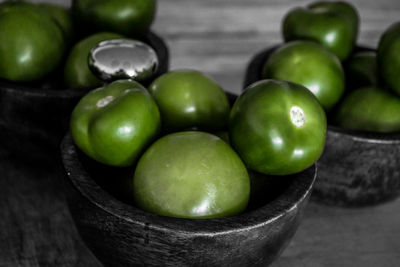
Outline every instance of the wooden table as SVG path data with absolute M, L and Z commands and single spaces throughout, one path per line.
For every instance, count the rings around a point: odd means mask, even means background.
M 166 38 L 171 51 L 171 68 L 193 68 L 203 71 L 216 79 L 228 91 L 239 93 L 241 89 L 244 70 L 252 55 L 265 47 L 281 42 L 280 21 L 285 13 L 295 6 L 304 5 L 310 1 L 278 0 L 271 1 L 261 0 L 201 0 L 160 0 L 157 18 L 154 25 L 154 30 Z M 0 155 L 0 266 L 102 266 L 85 246 L 78 235 L 68 211 L 62 192 L 59 177 L 61 170 L 53 166 L 41 170 L 5 155 Z M 389 267 L 400 266 L 400 199 L 383 205 L 360 209 L 348 209 L 329 207 L 311 203 L 308 207 L 301 225 L 292 241 L 282 255 L 272 266 L 277 267 L 320 267 L 372 266 Z M 359 43 L 375 47 L 383 30 L 399 19 L 400 9 L 400 0 L 351 0 L 359 9 L 361 16 L 361 31 Z M 53 0 L 52 2 L 69 5 L 71 1 Z

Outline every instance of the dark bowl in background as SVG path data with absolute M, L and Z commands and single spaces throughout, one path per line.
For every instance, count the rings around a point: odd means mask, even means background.
M 244 213 L 234 216 L 215 219 L 182 219 L 163 216 L 146 212 L 137 208 L 125 197 L 133 176 L 133 168 L 114 168 L 101 165 L 83 155 L 74 144 L 71 135 L 67 134 L 61 145 L 62 160 L 65 171 L 65 185 L 67 201 L 72 217 L 83 240 L 98 259 L 107 266 L 265 266 L 275 260 L 287 245 L 297 229 L 316 177 L 316 169 L 315 165 L 298 174 L 284 177 L 275 177 L 275 182 L 282 185 L 273 188 L 275 196 L 267 202 L 252 203 Z M 125 185 L 118 179 L 127 179 Z
M 321 203 L 347 207 L 359 207 L 373 205 L 388 201 L 397 197 L 400 193 L 400 157 L 398 156 L 400 149 L 400 133 L 375 133 L 345 129 L 329 124 L 329 115 L 326 142 L 324 151 L 317 163 L 318 167 L 318 176 L 311 199 Z M 244 88 L 253 83 L 262 79 L 261 75 L 264 64 L 269 57 L 279 46 L 274 46 L 260 52 L 253 57 L 249 63 L 246 72 L 244 84 Z M 373 49 L 362 47 L 356 47 L 354 52 L 363 51 L 374 51 Z
M 20 160 L 42 162 L 53 162 L 53 160 L 58 158 L 59 143 L 69 126 L 69 117 L 72 110 L 81 97 L 87 93 L 90 89 L 62 89 L 61 84 L 57 87 L 49 89 L 44 89 L 32 86 L 13 83 L 2 80 L 0 80 L 0 138 L 2 141 L 0 144 L 0 149 L 5 153 Z M 156 77 L 168 71 L 169 63 L 169 53 L 165 41 L 154 33 L 151 32 L 142 40 L 154 48 L 159 58 L 160 65 L 155 76 Z

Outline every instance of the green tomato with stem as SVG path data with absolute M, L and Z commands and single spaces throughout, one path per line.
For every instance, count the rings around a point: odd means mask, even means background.
M 76 145 L 87 155 L 95 160 L 107 165 L 123 167 L 133 165 L 147 146 L 158 136 L 160 129 L 160 116 L 158 108 L 151 96 L 143 86 L 136 82 L 131 80 L 119 80 L 108 85 L 89 92 L 82 98 L 72 112 L 70 122 L 70 127 L 71 133 Z
M 304 87 L 298 84 L 288 82 L 272 80 L 262 80 L 249 86 L 237 99 L 230 113 L 229 128 L 230 143 L 250 169 L 269 175 L 286 175 L 299 172 L 311 166 L 320 156 L 323 151 L 325 142 L 327 122 L 325 113 L 318 101 L 312 93 Z
M 283 35 L 286 42 L 296 40 L 309 40 L 317 42 L 328 49 L 342 60 L 346 59 L 351 53 L 355 45 L 358 33 L 359 21 L 358 13 L 354 6 L 348 3 L 340 1 L 336 2 L 331 2 L 321 1 L 310 4 L 307 8 L 296 8 L 290 11 L 283 20 Z

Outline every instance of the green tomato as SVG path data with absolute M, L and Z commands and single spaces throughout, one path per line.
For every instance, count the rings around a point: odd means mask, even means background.
M 231 111 L 229 125 L 230 142 L 249 168 L 262 173 L 272 175 L 286 175 L 300 172 L 313 164 L 320 156 L 324 148 L 326 132 L 326 117 L 324 111 L 312 93 L 303 86 L 289 82 L 270 80 L 262 80 L 249 86 L 236 101 Z
M 65 38 L 64 38 L 68 44 L 72 44 L 72 41 L 73 43 L 75 37 L 74 26 L 72 15 L 69 9 L 68 8 L 53 4 L 47 3 L 40 3 L 39 6 L 43 9 L 49 14 L 51 15 L 61 28 L 63 30 Z
M 398 95 L 400 95 L 400 77 L 399 73 L 400 67 L 400 23 L 396 23 L 387 29 L 381 37 L 378 46 L 377 55 L 378 69 L 383 82 L 394 92 Z
M 88 60 L 89 54 L 91 49 L 100 42 L 105 40 L 123 38 L 119 34 L 104 32 L 92 35 L 86 38 L 75 44 L 69 54 L 66 62 L 64 68 L 64 83 L 67 88 L 92 88 L 100 86 L 104 83 L 94 75 L 91 71 L 88 66 Z
M 216 131 L 224 129 L 227 123 L 230 109 L 228 100 L 222 88 L 212 79 L 198 71 L 186 70 L 178 70 L 169 72 L 159 77 L 150 85 L 149 90 L 157 103 L 161 113 L 163 129 L 167 132 L 177 131 L 192 128 L 197 128 L 208 131 Z
M 56 68 L 62 60 L 65 49 L 63 33 L 61 29 L 49 15 L 36 5 L 23 2 L 5 2 L 0 5 L 0 77 L 9 81 L 22 82 L 36 81 L 42 79 Z
M 318 2 L 311 3 L 308 7 L 309 9 L 314 10 L 318 12 L 335 12 L 340 14 L 346 18 L 351 24 L 353 27 L 353 33 L 356 39 L 358 34 L 359 28 L 359 22 L 360 20 L 358 12 L 354 6 L 350 3 L 342 1 L 316 1 Z
M 145 88 L 138 83 L 130 80 L 121 80 L 112 83 L 104 87 L 91 91 L 83 97 L 74 109 L 71 116 L 70 125 L 70 129 L 74 140 L 77 146 L 86 154 L 90 157 L 104 164 L 115 166 L 129 166 L 134 164 L 143 151 L 158 135 L 160 128 L 160 115 L 156 104 Z
M 393 132 L 400 131 L 400 117 L 395 114 L 400 114 L 400 98 L 377 87 L 367 87 L 363 88 L 360 88 L 347 95 L 338 107 L 335 113 L 334 120 L 337 125 L 344 128 L 358 130 L 377 132 Z
M 264 65 L 262 76 L 265 78 L 289 81 L 303 85 L 311 91 L 317 98 L 325 110 L 330 110 L 339 100 L 344 92 L 345 84 L 345 78 L 342 66 L 340 62 L 336 56 L 321 46 L 315 43 L 307 41 L 294 41 L 288 43 L 281 47 L 272 54 Z
M 345 67 L 346 77 L 346 81 L 348 89 L 354 89 L 367 86 L 372 86 L 378 84 L 378 74 L 376 56 L 376 52 L 372 51 L 363 51 L 354 54 L 350 57 L 346 63 Z
M 249 199 L 250 185 L 248 174 L 245 166 L 237 154 L 221 139 L 213 135 L 202 132 L 178 132 L 163 137 L 155 142 L 143 155 L 138 162 L 134 176 L 133 186 L 135 206 L 147 211 L 168 216 L 186 218 L 214 218 L 234 215 L 243 211 L 246 207 Z
M 344 60 L 349 56 L 353 49 L 357 38 L 359 21 L 359 17 L 355 8 L 351 5 L 345 2 L 316 2 L 305 8 L 297 8 L 289 12 L 286 16 L 283 22 L 283 33 L 285 41 L 291 41 L 301 39 L 313 40 L 324 46 L 337 55 L 340 60 Z
M 107 0 L 73 0 L 72 8 L 76 18 L 80 25 L 89 29 L 89 31 L 109 31 L 119 33 L 131 37 L 140 37 L 147 33 L 154 19 L 156 10 L 156 0 L 115 0 L 111 1 Z

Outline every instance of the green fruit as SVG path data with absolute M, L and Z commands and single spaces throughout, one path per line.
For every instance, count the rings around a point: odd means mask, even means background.
M 154 19 L 156 10 L 156 0 L 115 0 L 111 1 L 107 0 L 74 0 L 72 6 L 76 18 L 80 25 L 87 28 L 90 32 L 107 31 L 115 32 L 130 37 L 137 37 L 145 35 L 148 31 Z
M 88 60 L 89 54 L 91 49 L 100 42 L 106 40 L 123 38 L 121 35 L 113 33 L 104 32 L 92 35 L 82 40 L 73 46 L 69 54 L 66 62 L 64 68 L 64 83 L 67 88 L 92 88 L 100 86 L 104 83 L 94 75 L 90 70 L 88 66 Z
M 376 132 L 393 132 L 400 131 L 400 117 L 395 114 L 400 114 L 400 98 L 379 88 L 373 87 L 366 87 L 364 88 L 360 88 L 350 93 L 342 102 L 338 107 L 334 119 L 336 124 L 341 127 L 349 129 Z
M 43 9 L 49 14 L 51 15 L 61 28 L 63 30 L 65 39 L 68 44 L 72 44 L 73 40 L 74 42 L 75 34 L 74 25 L 72 15 L 69 9 L 68 8 L 53 4 L 47 3 L 40 3 L 39 6 Z
M 392 90 L 398 95 L 400 95 L 400 77 L 399 73 L 400 67 L 400 23 L 396 23 L 387 29 L 381 37 L 378 46 L 377 55 L 378 69 L 383 82 Z
M 340 62 L 336 56 L 321 46 L 312 42 L 306 41 L 294 41 L 288 43 L 281 47 L 272 54 L 267 61 L 264 66 L 262 73 L 263 78 L 289 81 L 303 85 L 311 91 L 317 98 L 325 110 L 330 110 L 339 100 L 344 92 L 345 84 L 344 72 Z
M 357 38 L 359 19 L 356 9 L 351 5 L 345 2 L 316 2 L 305 8 L 297 8 L 289 12 L 286 16 L 283 22 L 283 34 L 286 42 L 301 39 L 314 41 L 324 46 L 337 55 L 340 60 L 344 60 L 349 56 L 353 49 Z
M 314 10 L 318 12 L 329 12 L 329 11 L 338 13 L 345 17 L 351 24 L 353 27 L 353 34 L 357 37 L 359 29 L 359 22 L 360 20 L 358 12 L 354 6 L 350 3 L 342 1 L 316 1 L 318 2 L 311 3 L 308 7 L 309 9 Z
M 326 132 L 326 117 L 324 111 L 312 93 L 303 86 L 289 82 L 270 80 L 263 80 L 250 85 L 238 98 L 231 111 L 229 125 L 230 142 L 249 168 L 262 173 L 272 175 L 285 175 L 300 172 L 313 164 L 320 156 L 324 148 Z
M 168 216 L 186 218 L 214 218 L 234 215 L 243 211 L 247 207 L 250 191 L 250 183 L 246 168 L 237 154 L 221 139 L 213 135 L 202 132 L 180 132 L 165 136 L 154 143 L 144 154 L 138 162 L 133 181 L 134 199 L 137 207 L 147 211 Z
M 376 56 L 376 52 L 370 51 L 364 51 L 353 54 L 346 63 L 345 69 L 346 75 L 346 81 L 348 89 L 352 90 L 358 88 L 368 86 L 373 86 L 378 84 L 378 74 Z
M 156 104 L 145 88 L 136 82 L 129 80 L 121 80 L 112 83 L 104 87 L 91 91 L 83 97 L 74 109 L 71 116 L 70 125 L 70 129 L 74 140 L 77 146 L 86 154 L 90 157 L 104 164 L 115 166 L 129 166 L 134 164 L 143 151 L 158 135 L 160 128 L 160 115 Z
M 61 29 L 49 15 L 36 5 L 23 2 L 5 2 L 0 5 L 0 77 L 9 81 L 22 82 L 36 81 L 42 79 L 56 68 L 62 60 L 65 49 L 63 33 Z
M 197 71 L 188 70 L 170 71 L 159 77 L 150 85 L 149 90 L 159 107 L 161 113 L 163 129 L 167 132 L 178 131 L 191 128 L 196 128 L 208 131 L 214 131 L 223 130 L 227 123 L 230 109 L 228 100 L 222 88 L 213 80 L 207 76 Z

